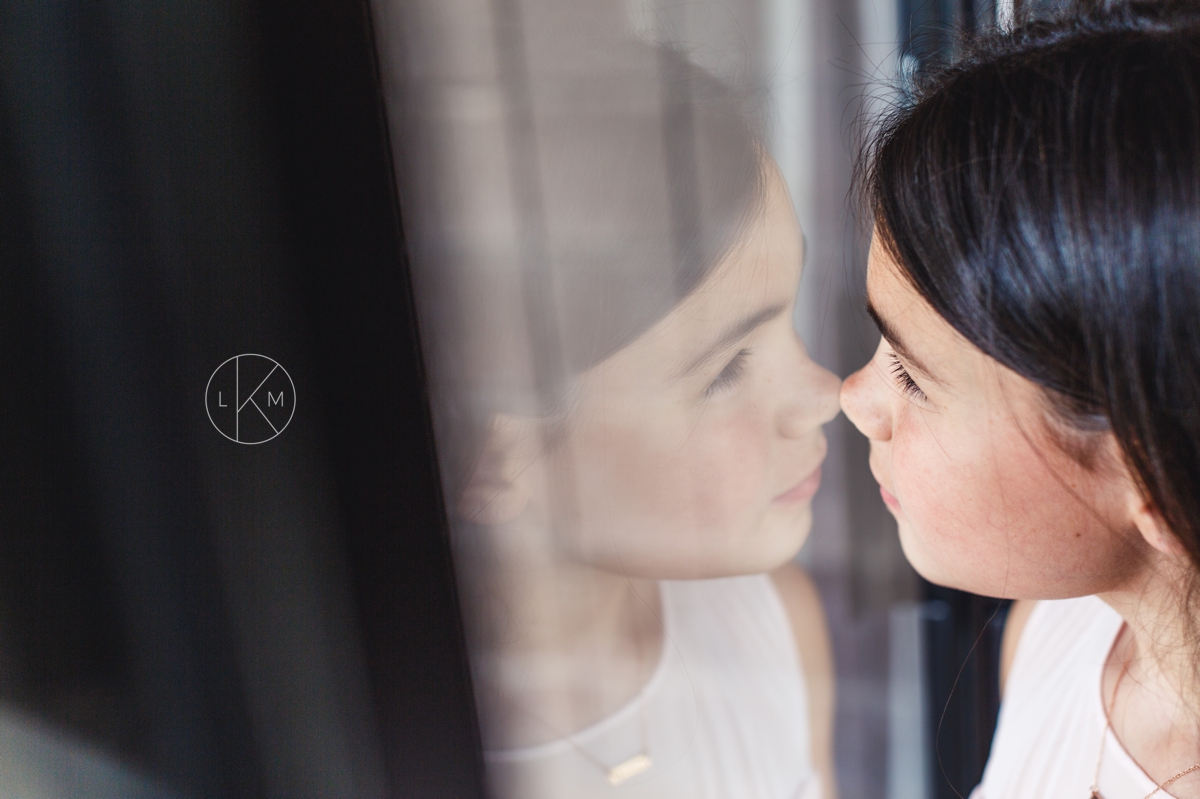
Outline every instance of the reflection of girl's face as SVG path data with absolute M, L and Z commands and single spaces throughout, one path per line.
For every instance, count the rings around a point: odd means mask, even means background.
M 845 381 L 841 400 L 847 416 L 871 440 L 871 466 L 886 504 L 897 519 L 903 550 L 917 571 L 931 581 L 987 595 L 1030 598 L 1078 596 L 1107 590 L 1138 563 L 1129 544 L 1138 542 L 1136 531 L 1119 529 L 1128 484 L 1114 451 L 1101 449 L 1094 471 L 1085 470 L 1048 437 L 1044 398 L 1039 388 L 967 343 L 909 284 L 877 239 L 872 244 L 867 283 L 868 305 L 885 334 L 871 362 Z
M 826 443 L 820 426 L 837 415 L 838 378 L 810 361 L 791 324 L 803 253 L 799 229 L 781 180 L 770 170 L 764 212 L 752 223 L 742 241 L 693 294 L 636 341 L 583 375 L 565 439 L 546 458 L 556 500 L 547 512 L 566 556 L 640 577 L 688 578 L 764 571 L 784 562 L 800 548 L 810 528 L 810 501 L 818 487 Z

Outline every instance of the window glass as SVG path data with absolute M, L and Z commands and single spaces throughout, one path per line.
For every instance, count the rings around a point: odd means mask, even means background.
M 952 44 L 958 9 L 884 1 L 572 2 L 562 0 L 375 1 L 373 8 L 395 158 L 489 783 L 496 797 L 599 796 L 616 788 L 628 796 L 933 796 L 935 759 L 931 745 L 950 688 L 928 676 L 934 624 L 950 624 L 947 641 L 977 635 L 990 616 L 949 596 L 934 600 L 905 562 L 866 462 L 867 445 L 836 412 L 837 379 L 867 361 L 877 336 L 861 308 L 865 233 L 848 204 L 856 149 L 910 75 Z M 962 711 L 987 731 L 991 699 Z M 934 657 L 961 666 L 968 650 L 941 647 Z M 989 654 L 975 690 L 990 695 Z
M 922 583 L 907 566 L 867 465 L 867 444 L 837 412 L 838 379 L 867 362 L 878 336 L 861 307 L 866 233 L 852 212 L 853 161 L 874 119 L 967 30 L 1013 13 L 984 3 L 888 0 L 375 0 L 370 4 L 265 0 L 34 5 L 0 1 L 0 412 L 0 795 L 27 797 L 594 797 L 951 797 L 977 782 L 994 724 L 1000 604 Z

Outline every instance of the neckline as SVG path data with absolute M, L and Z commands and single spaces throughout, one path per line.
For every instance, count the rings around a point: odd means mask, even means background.
M 545 757 L 566 752 L 575 752 L 577 746 L 584 745 L 605 733 L 635 718 L 642 708 L 650 702 L 665 680 L 673 644 L 674 613 L 664 581 L 656 581 L 662 615 L 662 639 L 658 661 L 650 677 L 630 700 L 609 715 L 565 737 L 529 746 L 484 751 L 484 759 L 494 761 L 520 761 Z
M 1110 758 L 1114 758 L 1127 776 L 1142 783 L 1137 787 L 1139 791 L 1157 790 L 1166 799 L 1177 799 L 1174 795 L 1159 787 L 1131 755 L 1120 740 L 1115 730 L 1111 725 L 1104 699 L 1104 676 L 1120 636 L 1126 625 L 1125 619 L 1113 610 L 1119 621 L 1099 666 L 1092 696 L 1099 711 L 1098 717 L 1101 727 L 1100 754 L 1101 762 L 1111 762 Z M 1099 776 L 1103 776 L 1104 770 L 1102 766 L 1099 771 Z M 1105 602 L 1104 607 L 1111 609 Z M 1097 597 L 1097 601 L 1104 602 Z

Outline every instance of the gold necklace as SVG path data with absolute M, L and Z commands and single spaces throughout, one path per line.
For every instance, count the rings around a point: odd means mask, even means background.
M 1127 672 L 1128 660 L 1124 660 L 1120 675 L 1114 686 L 1112 698 L 1109 704 L 1103 706 L 1106 724 L 1101 737 L 1098 759 L 1089 799 L 1104 799 L 1098 788 L 1099 777 L 1107 736 L 1111 729 L 1111 718 L 1109 710 L 1109 705 L 1115 708 L 1115 703 L 1120 683 Z M 1184 776 L 1200 769 L 1200 762 L 1178 773 L 1164 782 L 1157 784 L 1156 788 L 1143 798 L 1149 799 L 1172 783 Z
M 645 706 L 647 699 L 642 695 L 643 687 L 634 698 L 638 702 L 641 745 L 637 753 L 623 761 L 612 766 L 607 766 L 576 741 L 572 735 L 565 735 L 544 719 L 526 710 L 528 715 L 537 720 L 562 740 L 566 741 L 575 751 L 598 768 L 605 774 L 609 784 L 615 787 L 649 770 L 654 764 L 649 752 L 647 742 L 647 727 Z M 636 656 L 639 666 L 645 657 L 639 640 Z M 666 644 L 664 633 L 662 657 L 666 657 Z
M 646 738 L 645 699 L 639 694 L 636 700 L 639 704 L 640 735 L 641 743 L 638 753 L 614 766 L 607 766 L 576 741 L 572 735 L 564 735 L 546 720 L 537 715 L 526 711 L 528 715 L 537 720 L 561 739 L 567 742 L 575 751 L 602 771 L 611 785 L 618 786 L 650 769 L 654 763 L 649 753 Z
M 649 770 L 652 766 L 653 762 L 645 744 L 644 712 L 642 718 L 642 745 L 639 752 L 631 757 L 611 767 L 606 766 L 580 745 L 574 741 L 572 736 L 566 736 L 565 740 L 583 756 L 604 772 L 609 783 L 614 786 L 618 786 L 630 779 Z

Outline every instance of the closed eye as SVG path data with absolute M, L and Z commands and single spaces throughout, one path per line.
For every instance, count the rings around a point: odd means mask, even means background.
M 917 383 L 913 379 L 896 354 L 892 351 L 889 355 L 890 364 L 889 371 L 895 383 L 906 395 L 921 401 L 926 401 L 926 395 Z
M 750 349 L 742 349 L 732 358 L 717 377 L 710 384 L 705 391 L 705 398 L 709 397 L 737 383 L 743 375 L 746 369 L 747 361 L 751 353 Z

